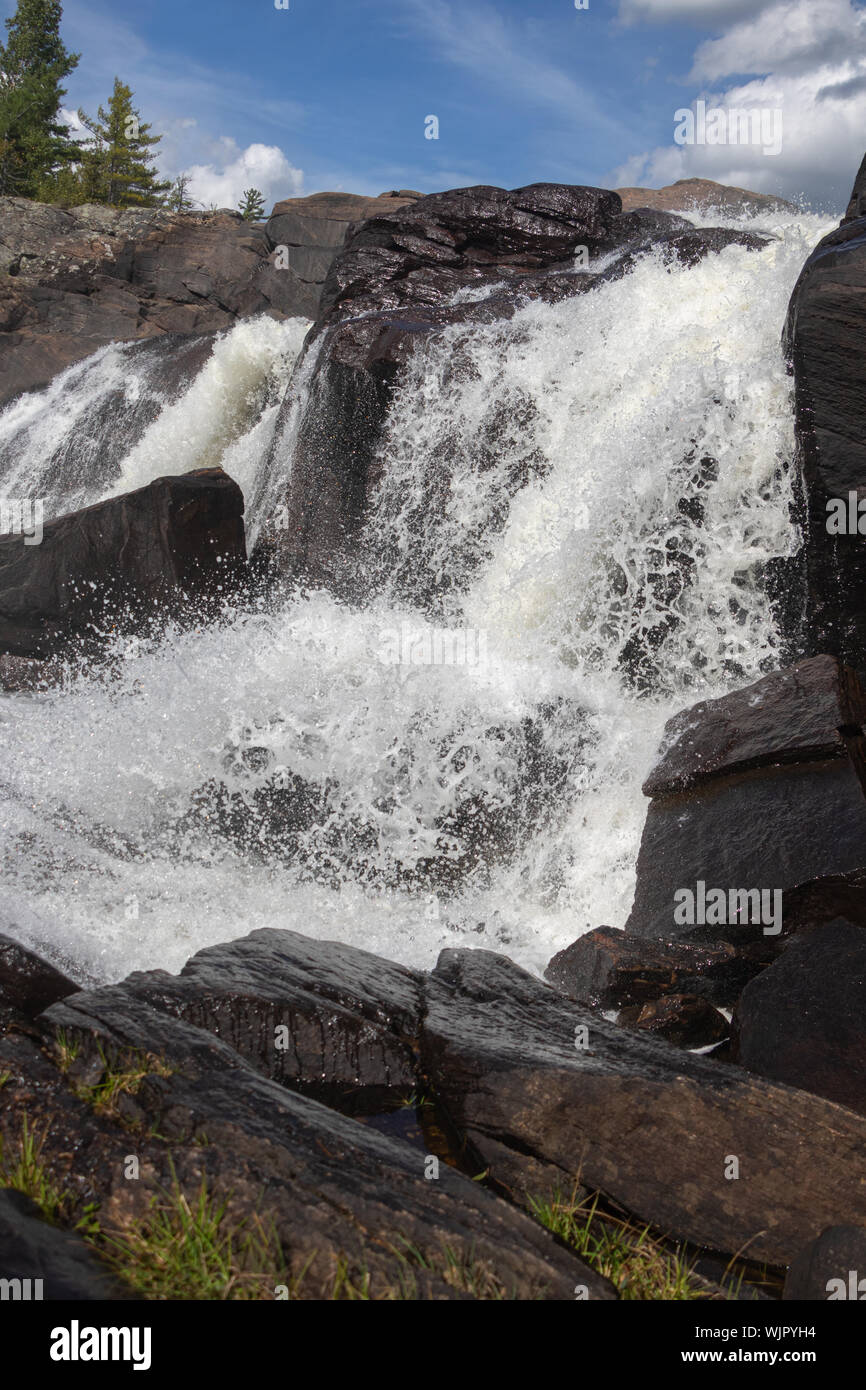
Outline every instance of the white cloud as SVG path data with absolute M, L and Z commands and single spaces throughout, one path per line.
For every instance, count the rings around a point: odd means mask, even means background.
M 301 194 L 303 187 L 303 172 L 291 165 L 283 152 L 276 146 L 252 144 L 242 151 L 233 139 L 224 138 L 218 142 L 223 156 L 214 163 L 192 165 L 186 172 L 190 178 L 190 196 L 205 207 L 212 206 L 235 208 L 247 188 L 257 188 L 262 192 L 268 213 L 276 200 Z
M 716 81 L 726 75 L 807 72 L 827 63 L 847 63 L 853 55 L 866 53 L 866 10 L 853 8 L 850 0 L 777 0 L 772 8 L 735 25 L 722 37 L 701 43 L 695 56 L 690 80 Z
M 637 23 L 642 22 L 667 23 L 686 22 L 707 27 L 718 27 L 718 22 L 728 22 L 743 15 L 749 14 L 773 4 L 776 0 L 621 0 L 619 18 L 626 23 Z
M 693 108 L 698 98 L 723 109 L 781 109 L 783 125 L 782 151 L 776 156 L 765 155 L 760 145 L 674 145 L 674 102 L 671 108 L 671 144 L 637 154 L 613 171 L 609 181 L 615 186 L 660 186 L 683 178 L 702 177 L 794 198 L 807 191 L 814 200 L 845 206 L 866 142 L 866 9 L 848 0 L 776 0 L 771 8 L 732 25 L 722 37 L 700 44 L 695 54 L 691 80 L 714 85 L 747 73 L 758 73 L 754 80 L 713 91 L 707 85 L 676 105 Z

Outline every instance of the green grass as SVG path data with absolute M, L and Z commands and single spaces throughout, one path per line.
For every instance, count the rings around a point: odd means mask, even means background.
M 276 1286 L 287 1286 L 290 1297 L 297 1297 L 299 1282 L 288 1274 L 278 1239 L 258 1217 L 238 1222 L 230 1216 L 228 1200 L 213 1195 L 204 1178 L 191 1202 L 174 1178 L 170 1189 L 153 1194 L 147 1214 L 134 1220 L 122 1235 L 103 1235 L 100 1248 L 117 1275 L 146 1300 L 245 1300 L 273 1298 Z
M 116 1119 L 122 1118 L 118 1109 L 118 1102 L 123 1095 L 135 1096 L 145 1078 L 150 1075 L 172 1076 L 174 1069 L 157 1055 L 142 1052 L 134 1054 L 134 1059 L 122 1064 L 116 1064 L 109 1060 L 100 1045 L 98 1052 L 104 1068 L 100 1081 L 91 1085 L 73 1085 L 73 1092 L 98 1114 Z M 68 1070 L 71 1061 L 64 1066 L 61 1062 L 61 1070 Z
M 7 1145 L 0 1134 L 0 1186 L 11 1188 L 24 1194 L 34 1201 L 47 1221 L 56 1224 L 66 1215 L 67 1201 L 61 1189 L 54 1183 L 41 1159 L 45 1136 L 38 1138 L 30 1129 L 25 1115 L 22 1121 L 22 1130 L 16 1153 L 10 1156 L 7 1151 Z
M 710 1295 L 694 1276 L 694 1262 L 687 1262 L 678 1248 L 669 1249 L 652 1236 L 649 1228 L 598 1212 L 599 1197 L 565 1200 L 558 1194 L 551 1201 L 532 1199 L 529 1209 L 540 1223 L 563 1240 L 594 1270 L 613 1282 L 622 1300 L 641 1301 L 655 1300 L 680 1301 L 705 1299 Z

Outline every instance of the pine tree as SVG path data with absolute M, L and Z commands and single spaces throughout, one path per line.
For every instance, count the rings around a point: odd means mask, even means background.
M 154 167 L 155 157 L 150 151 L 163 137 L 150 135 L 151 125 L 142 121 L 139 112 L 132 106 L 132 90 L 117 78 L 107 110 L 101 105 L 94 119 L 79 111 L 79 118 L 92 135 L 87 145 L 87 156 L 92 164 L 95 199 L 119 207 L 149 207 L 159 205 L 170 186 L 167 182 L 161 181 Z
M 243 197 L 237 208 L 245 220 L 258 221 L 264 219 L 265 209 L 263 193 L 255 187 L 244 191 Z
M 0 193 L 33 197 L 38 195 L 45 180 L 65 167 L 76 158 L 76 147 L 67 127 L 57 119 L 65 90 L 61 84 L 77 65 L 80 56 L 69 52 L 60 38 L 61 0 L 19 0 L 15 15 L 5 21 L 8 33 L 5 46 L 0 43 Z
M 165 206 L 171 210 L 181 213 L 190 212 L 195 206 L 195 201 L 189 196 L 188 191 L 191 180 L 188 174 L 181 174 L 173 183 L 165 201 Z

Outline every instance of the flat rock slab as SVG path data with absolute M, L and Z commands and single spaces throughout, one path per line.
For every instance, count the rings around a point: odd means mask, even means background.
M 774 964 L 747 985 L 733 1014 L 733 1059 L 749 1071 L 812 1092 L 866 1115 L 866 928 L 841 919 L 798 932 Z
M 141 1137 L 136 1141 L 159 1171 L 167 1170 L 169 1153 L 180 1183 L 198 1185 L 205 1174 L 211 1189 L 233 1197 L 234 1210 L 252 1214 L 263 1203 L 296 1277 L 304 1274 L 305 1297 L 328 1297 L 341 1263 L 347 1263 L 355 1279 L 371 1278 L 374 1295 L 412 1277 L 428 1297 L 461 1297 L 460 1284 L 449 1284 L 451 1262 L 497 1284 L 505 1297 L 573 1299 L 578 1285 L 593 1299 L 615 1298 L 612 1287 L 561 1246 L 534 1221 L 444 1163 L 436 1180 L 425 1178 L 426 1155 L 257 1074 L 229 1045 L 212 1035 L 150 1007 L 120 986 L 79 994 L 50 1008 L 42 1019 L 49 1036 L 60 1029 L 83 1045 L 82 1059 L 99 1057 L 99 1047 L 117 1063 L 125 1055 L 157 1054 L 172 1067 L 171 1075 L 151 1075 L 135 1095 Z
M 866 1228 L 854 1226 L 835 1226 L 823 1231 L 817 1239 L 796 1256 L 790 1267 L 783 1294 L 784 1301 L 866 1301 Z
M 421 1060 L 440 1100 L 473 1153 L 518 1194 L 543 1179 L 569 1193 L 576 1181 L 608 1195 L 637 1217 L 678 1238 L 784 1265 L 828 1224 L 866 1219 L 865 1120 L 839 1106 L 625 1030 L 566 1000 L 504 958 L 485 952 L 445 951 L 429 983 Z M 726 1179 L 732 1157 L 739 1162 L 739 1178 Z

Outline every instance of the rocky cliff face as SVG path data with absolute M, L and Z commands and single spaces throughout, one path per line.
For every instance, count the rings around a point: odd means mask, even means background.
M 406 193 L 371 199 L 341 194 L 325 194 L 278 203 L 268 224 L 249 224 L 232 212 L 175 214 L 161 209 L 121 210 L 92 205 L 67 210 L 18 198 L 0 198 L 0 407 L 24 391 L 45 386 L 55 374 L 111 342 L 148 339 L 166 334 L 207 335 L 228 328 L 239 319 L 265 313 L 275 318 L 315 316 L 326 273 L 351 224 L 376 212 L 401 207 L 417 195 Z

